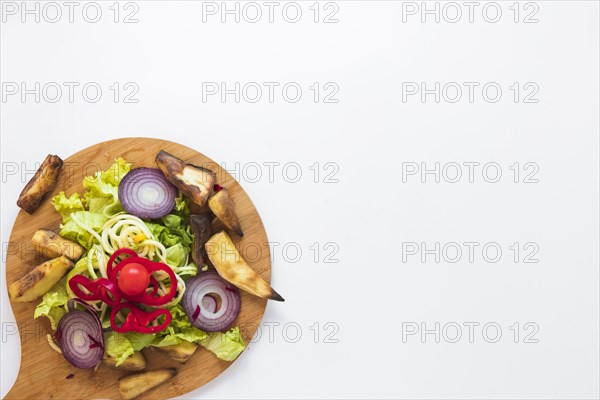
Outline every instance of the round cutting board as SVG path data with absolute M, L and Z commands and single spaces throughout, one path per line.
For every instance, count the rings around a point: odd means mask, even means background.
M 147 138 L 128 138 L 103 142 L 85 149 L 66 159 L 59 181 L 51 197 L 63 190 L 68 196 L 75 192 L 84 193 L 83 178 L 108 167 L 120 156 L 137 167 L 156 167 L 155 156 L 160 150 L 164 150 L 192 164 L 209 168 L 216 173 L 218 183 L 227 188 L 233 198 L 244 234 L 243 238 L 230 235 L 243 256 L 256 271 L 269 283 L 271 274 L 270 255 L 267 236 L 258 212 L 247 195 L 234 178 L 213 161 L 195 150 L 169 141 Z M 34 309 L 41 299 L 27 303 L 11 302 L 19 330 L 22 354 L 20 368 L 16 382 L 4 399 L 120 399 L 117 383 L 118 379 L 132 373 L 117 370 L 101 364 L 97 371 L 78 369 L 70 365 L 61 355 L 50 348 L 45 335 L 51 332 L 47 318 L 33 319 Z M 147 360 L 147 370 L 166 368 L 175 368 L 179 371 L 176 377 L 139 397 L 141 399 L 165 399 L 183 395 L 202 386 L 219 375 L 232 364 L 218 359 L 212 352 L 200 347 L 184 365 L 169 359 L 155 350 L 145 348 L 144 353 Z M 58 232 L 61 219 L 49 201 L 50 196 L 32 216 L 21 210 L 15 222 L 7 251 L 6 270 L 6 284 L 14 282 L 45 260 L 33 250 L 31 239 L 35 231 L 40 228 L 51 229 Z M 254 335 L 264 313 L 267 301 L 241 291 L 242 308 L 235 325 L 239 326 L 246 345 Z M 250 356 L 242 352 L 241 357 Z

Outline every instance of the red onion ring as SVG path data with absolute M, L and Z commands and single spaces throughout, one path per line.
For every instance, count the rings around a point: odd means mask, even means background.
M 91 305 L 90 305 L 86 302 L 80 299 L 76 298 L 73 298 L 68 300 L 67 305 L 69 312 L 75 311 L 75 303 L 77 303 L 81 305 L 93 316 L 99 327 L 101 331 L 102 329 L 102 323 L 97 313 Z M 104 345 L 101 346 L 104 347 Z
M 93 368 L 101 361 L 104 353 L 104 339 L 102 330 L 94 317 L 85 311 L 73 310 L 62 317 L 57 328 L 57 339 L 63 355 L 66 360 L 74 366 L 78 368 Z
M 207 332 L 212 332 L 223 331 L 230 328 L 239 314 L 241 307 L 241 299 L 239 290 L 220 277 L 215 271 L 210 271 L 202 273 L 186 282 L 186 290 L 182 299 L 181 303 L 186 314 L 192 325 Z M 217 301 L 216 303 L 215 295 L 219 296 L 221 300 L 221 306 L 219 310 L 216 310 Z M 207 296 L 210 300 L 206 300 Z
M 173 209 L 175 205 L 175 199 L 177 195 L 177 189 L 167 180 L 159 169 L 147 168 L 136 168 L 127 173 L 121 181 L 118 190 L 119 199 L 125 211 L 140 218 L 147 219 L 156 219 L 161 218 L 169 214 Z
M 217 311 L 218 305 L 217 299 L 212 295 L 208 294 L 203 297 L 202 301 L 202 305 L 204 309 L 208 310 L 210 312 L 214 313 Z

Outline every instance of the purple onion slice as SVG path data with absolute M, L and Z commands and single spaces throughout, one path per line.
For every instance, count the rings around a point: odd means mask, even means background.
M 95 367 L 102 359 L 104 352 L 104 339 L 102 329 L 98 325 L 97 318 L 85 311 L 73 310 L 62 317 L 57 328 L 57 337 L 58 343 L 66 360 L 74 366 L 83 369 Z
M 209 332 L 223 331 L 230 328 L 239 314 L 241 307 L 241 297 L 238 289 L 223 279 L 214 271 L 209 271 L 202 273 L 186 282 L 186 290 L 182 299 L 182 305 L 185 312 L 192 325 L 199 329 Z M 221 305 L 218 309 L 217 297 L 220 298 Z
M 169 214 L 174 208 L 177 195 L 177 190 L 164 176 L 160 170 L 151 168 L 137 168 L 132 170 L 124 176 L 119 185 L 118 191 L 119 199 L 124 209 L 129 213 L 140 218 L 147 219 L 156 219 L 161 218 Z

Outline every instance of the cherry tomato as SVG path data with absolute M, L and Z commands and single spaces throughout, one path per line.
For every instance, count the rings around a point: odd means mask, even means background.
M 117 283 L 120 290 L 127 295 L 134 296 L 143 293 L 147 288 L 150 281 L 150 277 L 146 269 L 143 265 L 136 263 L 130 263 L 123 267 L 118 276 Z

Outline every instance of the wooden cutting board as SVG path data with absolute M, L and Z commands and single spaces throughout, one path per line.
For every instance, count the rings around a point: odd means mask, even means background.
M 136 167 L 156 167 L 155 156 L 160 150 L 164 150 L 190 163 L 209 168 L 217 174 L 217 182 L 228 189 L 234 200 L 244 234 L 243 238 L 230 234 L 238 249 L 253 268 L 269 282 L 271 275 L 270 253 L 266 233 L 259 215 L 250 199 L 234 178 L 213 161 L 195 150 L 169 141 L 147 138 L 128 138 L 103 142 L 85 149 L 66 159 L 59 182 L 51 196 L 63 191 L 68 195 L 77 192 L 81 194 L 85 191 L 82 182 L 84 177 L 106 169 L 112 164 L 115 158 L 122 157 Z M 101 365 L 97 371 L 78 369 L 72 366 L 58 353 L 51 349 L 46 340 L 46 335 L 51 332 L 47 318 L 33 320 L 33 314 L 38 301 L 28 303 L 11 303 L 19 329 L 21 344 L 21 364 L 16 382 L 5 399 L 120 399 L 117 382 L 119 378 L 130 374 Z M 147 360 L 147 370 L 175 367 L 179 374 L 170 381 L 139 397 L 141 399 L 166 399 L 182 395 L 198 388 L 215 378 L 232 364 L 219 359 L 211 352 L 200 347 L 186 364 L 180 364 L 151 349 L 143 350 Z M 46 228 L 58 232 L 61 219 L 47 199 L 33 215 L 20 211 L 11 234 L 6 263 L 6 282 L 10 285 L 45 260 L 36 254 L 31 244 L 32 235 L 37 229 Z M 246 344 L 252 338 L 262 318 L 267 301 L 241 291 L 242 308 L 236 323 L 240 328 Z M 240 357 L 250 357 L 246 350 Z M 40 155 L 40 163 L 46 155 Z

